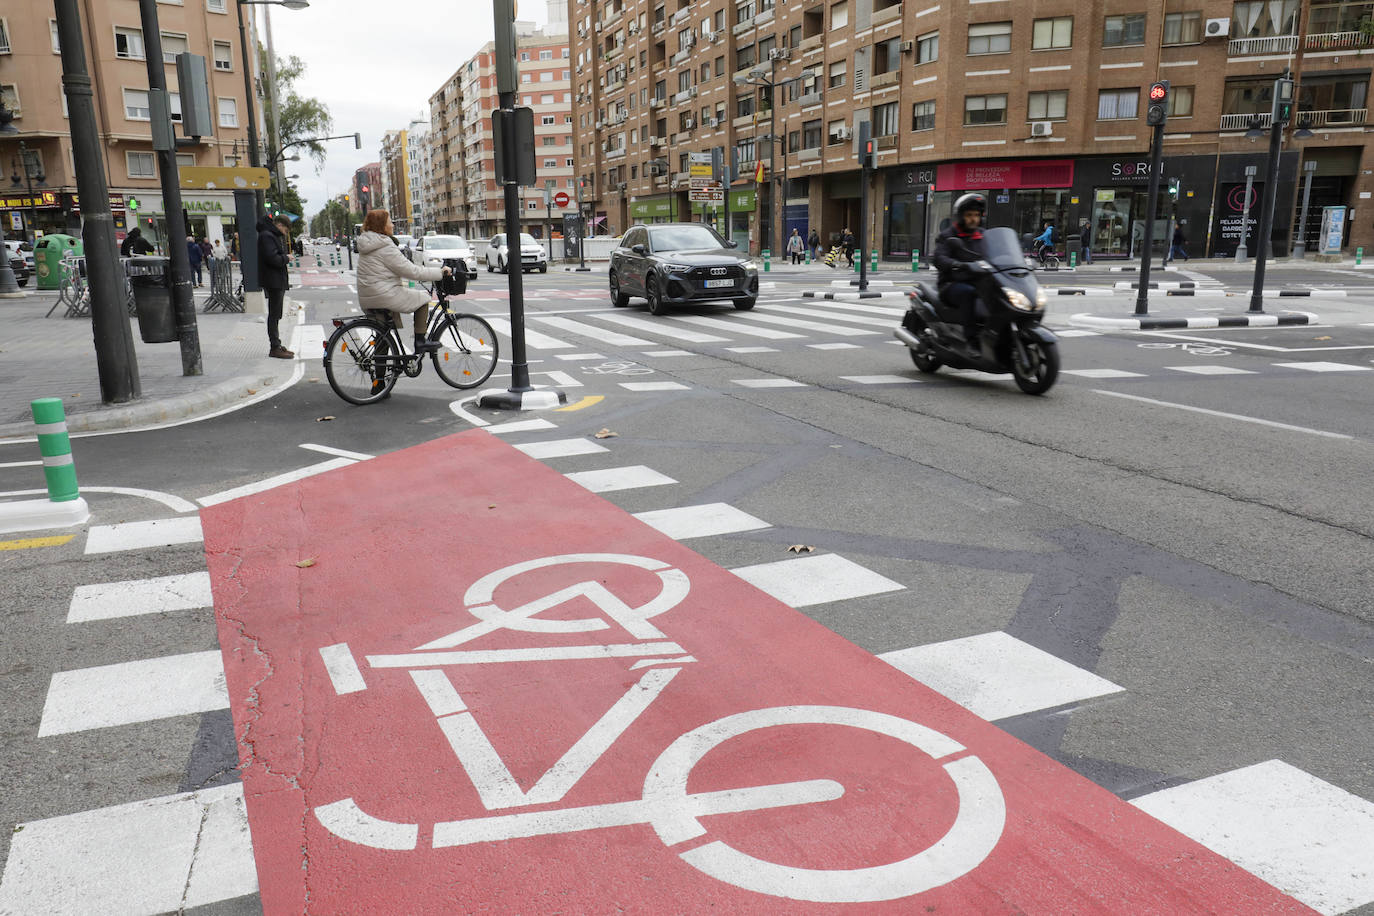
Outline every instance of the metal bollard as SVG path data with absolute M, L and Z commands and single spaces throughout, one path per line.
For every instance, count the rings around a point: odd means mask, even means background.
M 763 249 L 761 253 L 764 261 L 764 272 L 771 272 L 771 253 L 769 249 Z
M 63 502 L 79 499 L 77 480 L 62 399 L 52 397 L 36 399 L 31 402 L 31 408 L 35 423 L 40 452 L 42 457 L 49 500 L 53 502 Z

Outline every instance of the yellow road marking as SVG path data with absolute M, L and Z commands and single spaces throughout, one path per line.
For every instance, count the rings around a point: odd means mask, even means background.
M 604 400 L 604 396 L 589 395 L 572 404 L 556 409 L 558 411 L 573 411 L 596 405 Z
M 0 541 L 0 551 L 15 550 L 62 545 L 73 539 L 76 535 L 70 535 L 43 537 L 4 541 Z

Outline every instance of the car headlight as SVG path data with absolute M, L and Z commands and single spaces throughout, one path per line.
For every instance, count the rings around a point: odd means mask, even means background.
M 750 259 L 742 262 L 742 265 L 746 271 L 756 272 L 761 269 L 762 265 L 758 260 Z
M 1028 297 L 1019 291 L 1011 288 L 1003 287 L 1003 291 L 1010 306 L 1021 311 L 1034 311 L 1036 307 Z
M 683 272 L 691 269 L 689 265 L 671 264 L 665 264 L 664 269 L 671 272 Z

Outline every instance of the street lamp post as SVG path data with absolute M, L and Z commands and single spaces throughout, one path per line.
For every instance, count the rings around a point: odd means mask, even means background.
M 1269 147 L 1264 190 L 1265 198 L 1261 203 L 1261 220 L 1257 242 L 1256 261 L 1251 299 L 1248 314 L 1259 314 L 1263 312 L 1263 286 L 1267 260 L 1272 254 L 1272 244 L 1271 239 L 1276 199 L 1278 195 L 1278 175 L 1280 151 L 1283 131 L 1291 116 L 1294 85 L 1286 70 L 1284 76 L 1274 81 Z
M 1297 235 L 1292 251 L 1292 257 L 1298 259 L 1305 259 L 1305 240 L 1306 224 L 1313 178 L 1318 165 L 1317 161 L 1313 159 L 1307 159 L 1303 165 L 1305 174 L 1304 189 Z
M 773 57 L 770 61 L 771 72 L 767 74 L 761 69 L 751 70 L 746 76 L 736 77 L 735 81 L 738 86 L 752 85 L 767 88 L 770 110 L 770 122 L 768 138 L 770 144 L 769 157 L 769 202 L 765 212 L 767 221 L 760 235 L 764 243 L 770 245 L 770 254 L 782 252 L 782 227 L 788 193 L 787 166 L 787 150 L 783 147 L 783 200 L 776 220 L 774 219 L 775 197 L 776 154 L 774 145 L 785 142 L 776 132 L 777 85 L 775 77 L 777 59 Z
M 26 234 L 30 236 L 30 244 L 37 244 L 36 227 L 37 220 L 36 203 L 33 193 L 33 183 L 35 179 L 41 186 L 46 179 L 35 151 L 29 150 L 24 142 L 19 142 L 19 161 L 23 169 L 22 178 L 19 172 L 19 166 L 12 160 L 13 173 L 11 177 L 12 184 L 17 188 L 22 181 L 26 187 L 29 205 L 29 224 L 26 228 Z
M 1249 210 L 1254 178 L 1257 173 L 1257 166 L 1249 165 L 1245 167 L 1246 182 L 1242 210 L 1242 218 L 1240 230 L 1240 240 L 1234 256 L 1235 261 L 1242 262 L 1247 259 L 1247 245 Z
M 0 298 L 21 298 L 26 295 L 18 286 L 17 279 L 10 264 L 9 254 L 4 244 L 5 239 L 3 221 L 0 219 Z M 12 124 L 12 114 L 4 105 L 3 99 L 0 99 L 0 136 L 17 134 L 18 130 Z

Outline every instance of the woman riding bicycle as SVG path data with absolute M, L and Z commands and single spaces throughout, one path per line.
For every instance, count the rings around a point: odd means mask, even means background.
M 407 260 L 391 238 L 395 230 L 387 210 L 376 209 L 368 212 L 363 223 L 363 230 L 357 238 L 357 250 L 360 256 L 357 267 L 357 287 L 359 306 L 365 311 L 382 311 L 394 313 L 397 327 L 401 327 L 400 313 L 414 313 L 415 353 L 433 352 L 439 349 L 439 343 L 427 341 L 428 307 L 431 301 L 428 291 L 406 287 L 405 281 L 436 281 L 451 273 L 450 267 L 425 267 Z
M 1048 256 L 1053 253 L 1053 245 L 1055 230 L 1053 223 L 1047 223 L 1041 234 L 1033 240 L 1033 249 L 1043 265 L 1046 261 Z

